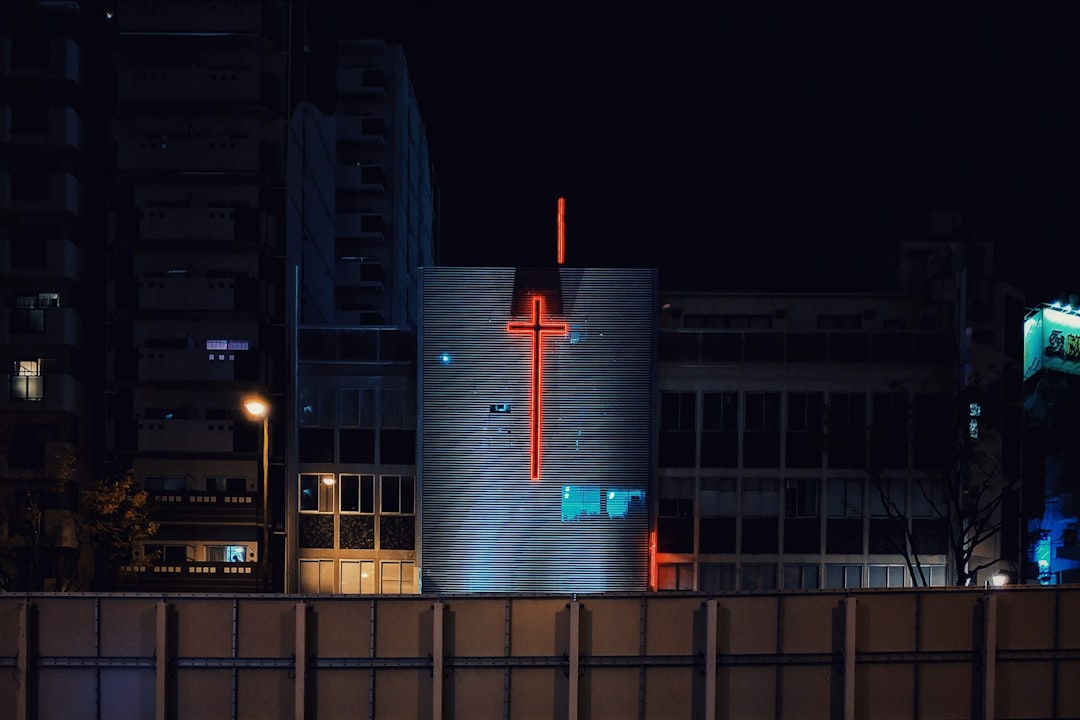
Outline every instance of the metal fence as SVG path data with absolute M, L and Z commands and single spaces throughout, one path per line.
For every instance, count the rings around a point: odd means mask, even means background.
M 1080 585 L 983 591 L 945 589 L 710 595 L 701 594 L 408 596 L 0 595 L 0 717 L 26 719 L 380 718 L 566 718 L 994 718 L 1080 718 Z

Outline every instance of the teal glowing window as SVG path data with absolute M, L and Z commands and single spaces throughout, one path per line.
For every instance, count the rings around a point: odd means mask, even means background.
M 561 519 L 565 522 L 578 520 L 584 518 L 606 516 L 611 519 L 624 518 L 631 514 L 645 513 L 645 489 L 615 488 L 606 489 L 584 486 L 562 485 Z
M 594 487 L 564 485 L 562 489 L 561 518 L 563 522 L 576 520 L 583 517 L 596 516 L 601 513 L 601 489 Z

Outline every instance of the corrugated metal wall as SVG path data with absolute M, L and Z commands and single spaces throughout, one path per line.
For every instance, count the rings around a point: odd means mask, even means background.
M 490 591 L 563 592 L 644 591 L 648 582 L 648 514 L 646 497 L 652 465 L 652 381 L 656 279 L 650 270 L 429 268 L 423 274 L 420 435 L 424 438 L 421 461 L 422 591 L 448 593 Z M 567 323 L 568 335 L 543 339 L 543 429 L 541 479 L 530 479 L 531 337 L 507 332 L 508 322 L 529 321 L 534 297 L 544 298 L 545 322 Z
M 583 719 L 680 718 L 1076 718 L 1080 710 L 1080 586 L 1058 586 L 979 591 L 939 589 L 712 596 L 689 594 L 576 596 L 334 597 L 264 596 L 0 595 L 0 718 L 16 720 L 275 718 Z

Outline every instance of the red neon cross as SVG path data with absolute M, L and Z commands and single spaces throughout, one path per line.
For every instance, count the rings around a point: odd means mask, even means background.
M 565 336 L 568 330 L 567 323 L 543 323 L 543 317 L 545 313 L 543 297 L 534 297 L 532 305 L 532 317 L 529 323 L 508 323 L 506 331 L 516 334 L 529 334 L 532 340 L 531 345 L 530 430 L 530 478 L 534 480 L 540 479 L 540 468 L 542 436 L 542 411 L 543 377 L 542 344 L 544 336 L 558 334 Z

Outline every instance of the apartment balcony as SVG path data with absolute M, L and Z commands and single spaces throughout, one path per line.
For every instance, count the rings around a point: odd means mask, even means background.
M 33 131 L 24 131 L 19 128 L 9 129 L 9 123 L 0 122 L 0 143 L 10 143 L 21 146 L 49 146 L 50 148 L 66 146 L 74 150 L 79 150 L 80 126 L 80 117 L 73 107 L 55 105 L 49 108 L 47 122 L 41 127 L 33 128 Z M 0 106 L 0 120 L 10 113 L 11 109 Z
M 118 171 L 256 173 L 272 169 L 272 147 L 252 138 L 235 138 L 222 137 L 213 139 L 203 138 L 168 138 L 154 139 L 122 138 L 117 141 L 117 167 Z
M 370 242 L 380 245 L 385 243 L 385 224 L 381 215 L 373 213 L 337 213 L 335 220 L 336 237 L 341 238 L 346 238 Z
M 29 213 L 78 213 L 80 196 L 78 179 L 73 176 L 65 173 L 51 173 L 33 178 L 15 173 L 0 171 L 0 210 Z
M 352 260 L 343 260 L 339 259 L 336 263 L 336 272 L 335 279 L 337 285 L 361 287 L 379 293 L 383 293 L 385 282 L 385 273 L 382 264 L 374 262 L 367 262 Z
M 0 76 L 8 76 L 15 84 L 36 88 L 49 85 L 78 83 L 80 79 L 80 50 L 75 41 L 69 38 L 52 38 L 46 41 L 48 48 L 41 48 L 40 62 L 25 64 L 14 62 L 6 55 L 0 57 Z
M 234 210 L 230 208 L 172 208 L 148 207 L 140 210 L 138 225 L 140 238 L 147 240 L 169 240 L 181 238 L 224 240 L 232 240 L 235 235 L 236 224 Z
M 356 144 L 382 146 L 387 144 L 387 127 L 381 116 L 340 116 L 337 122 L 337 139 L 339 144 Z
M 120 2 L 116 12 L 119 33 L 124 34 L 150 34 L 154 35 L 183 34 L 212 36 L 219 35 L 258 35 L 264 32 L 265 27 L 262 3 L 248 2 L 211 2 L 199 0 L 180 2 Z
M 360 96 L 364 98 L 381 99 L 386 98 L 386 75 L 382 69 L 370 67 L 339 67 L 337 75 L 338 92 L 344 95 Z
M 236 299 L 235 284 L 246 284 L 233 278 L 215 278 L 165 275 L 167 276 L 143 277 L 138 278 L 138 309 L 143 310 L 213 310 L 228 311 L 236 309 Z
M 255 380 L 257 357 L 256 351 L 155 348 L 139 350 L 137 354 L 139 380 L 190 381 L 210 383 Z
M 84 266 L 83 255 L 73 241 L 53 238 L 19 237 L 19 236 L 0 239 L 0 274 L 22 279 L 43 280 L 47 278 L 65 278 L 80 281 Z M 16 256 L 32 260 L 13 265 L 12 261 Z
M 145 69 L 122 69 L 118 75 L 118 97 L 121 102 L 137 102 L 168 103 L 173 102 L 206 104 L 213 103 L 277 105 L 280 95 L 276 79 L 255 69 L 184 68 L 151 70 Z
M 241 563 L 188 561 L 183 563 L 135 564 L 124 567 L 117 581 L 121 590 L 131 592 L 235 593 L 258 592 L 262 586 L 258 563 Z
M 61 412 L 77 413 L 84 412 L 85 408 L 80 401 L 81 384 L 71 375 L 57 373 L 32 376 L 19 375 L 8 373 L 6 377 L 6 388 L 0 400 L 0 411 L 16 413 Z
M 8 346 L 17 351 L 21 347 L 38 347 L 42 345 L 57 345 L 78 346 L 80 338 L 81 321 L 76 309 L 69 307 L 43 307 L 25 308 L 10 308 L 5 319 L 0 324 L 4 328 L 0 333 L 0 337 L 5 338 Z
M 336 182 L 338 190 L 350 190 L 368 193 L 384 193 L 386 189 L 386 174 L 381 165 L 373 164 L 339 164 L 335 166 Z
M 216 523 L 255 524 L 261 512 L 261 505 L 257 493 L 178 491 L 151 491 L 150 500 L 155 506 L 156 518 L 171 523 Z
M 141 452 L 212 452 L 231 453 L 233 449 L 234 423 L 228 420 L 213 421 L 202 419 L 195 420 L 177 419 L 140 420 L 137 430 L 137 450 Z

